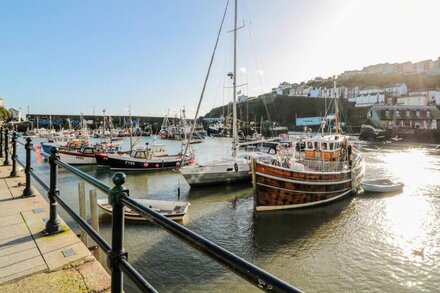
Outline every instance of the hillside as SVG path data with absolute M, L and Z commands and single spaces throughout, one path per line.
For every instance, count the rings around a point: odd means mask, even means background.
M 237 111 L 238 115 L 238 119 L 251 122 L 252 121 L 258 123 L 262 120 L 270 120 L 278 123 L 291 129 L 295 129 L 295 117 L 299 118 L 304 117 L 323 116 L 325 111 L 325 105 L 331 101 L 329 99 L 317 98 L 283 96 L 269 97 L 265 95 L 238 103 Z M 367 109 L 355 108 L 354 104 L 342 99 L 342 108 L 341 113 L 344 121 L 346 121 L 345 116 L 350 126 L 359 127 L 362 122 L 366 117 L 366 113 Z M 225 106 L 214 108 L 203 117 L 207 118 L 214 117 L 219 117 L 225 112 L 225 116 L 230 112 L 231 104 Z

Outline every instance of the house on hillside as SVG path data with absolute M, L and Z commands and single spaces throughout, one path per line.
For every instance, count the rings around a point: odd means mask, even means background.
M 433 104 L 440 105 L 440 89 L 431 89 L 429 90 L 422 91 L 410 92 L 407 94 L 410 96 L 424 96 L 428 97 L 428 103 Z
M 396 128 L 411 129 L 436 129 L 440 128 L 440 111 L 437 107 L 433 106 L 398 105 L 373 105 L 368 113 L 368 118 L 375 128 L 390 129 Z
M 13 108 L 10 108 L 9 111 L 11 114 L 12 121 L 17 122 L 19 122 L 20 123 L 22 119 L 21 115 L 21 111 L 17 110 Z
M 390 96 L 399 97 L 408 95 L 408 89 L 405 83 L 397 83 L 395 84 L 387 85 L 383 87 L 384 92 Z

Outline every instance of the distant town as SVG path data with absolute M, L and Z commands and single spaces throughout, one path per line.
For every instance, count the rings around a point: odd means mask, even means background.
M 332 98 L 336 96 L 355 103 L 356 107 L 368 107 L 377 104 L 426 105 L 440 105 L 440 57 L 436 60 L 426 60 L 414 63 L 410 62 L 398 63 L 387 63 L 368 66 L 360 70 L 345 71 L 336 78 L 331 77 L 325 79 L 321 77 L 317 77 L 312 80 L 296 83 L 282 82 L 276 87 L 272 88 L 272 92 L 259 97 L 275 95 L 276 96 L 308 97 L 313 98 Z M 428 80 L 411 88 L 403 81 L 408 80 L 414 77 Z M 373 83 L 379 79 L 382 83 L 385 79 L 401 81 L 381 86 Z M 238 97 L 240 101 L 253 98 L 242 95 Z M 337 83 L 336 90 L 332 84 L 335 79 Z M 354 84 L 358 81 L 358 85 Z
M 282 82 L 270 92 L 256 97 L 249 97 L 245 95 L 238 95 L 239 103 L 254 104 L 261 100 L 266 104 L 276 104 L 281 98 L 286 107 L 290 107 L 295 100 L 301 99 L 301 105 L 306 108 L 318 105 L 313 103 L 304 103 L 304 99 L 319 99 L 339 97 L 353 106 L 355 115 L 348 114 L 349 123 L 358 127 L 363 120 L 372 116 L 371 112 L 377 107 L 387 105 L 397 107 L 401 106 L 416 107 L 412 109 L 417 117 L 417 111 L 429 111 L 417 108 L 428 107 L 431 114 L 437 113 L 440 103 L 440 57 L 435 60 L 426 60 L 418 62 L 390 63 L 377 64 L 365 67 L 361 70 L 352 70 L 343 72 L 339 75 L 326 78 L 318 77 L 311 80 L 297 83 Z M 263 110 L 253 107 L 247 107 L 246 116 L 249 120 L 259 121 L 264 118 L 285 124 L 289 127 L 319 124 L 322 117 L 321 109 L 300 111 L 295 101 L 294 109 L 289 110 L 283 109 L 276 111 L 269 109 L 269 115 L 264 114 L 268 109 Z M 81 120 L 78 112 L 71 115 L 57 115 L 52 113 L 36 114 L 27 113 L 25 118 L 20 109 L 3 107 L 4 100 L 0 97 L 0 105 L 2 109 L 0 120 L 16 123 L 27 119 L 32 126 L 48 127 L 51 123 L 56 127 L 66 127 L 70 123 L 74 125 L 79 124 Z M 407 122 L 394 119 L 393 124 L 389 121 L 384 121 L 374 126 L 391 127 L 406 127 L 436 128 L 440 121 L 421 121 Z M 150 124 L 158 128 L 164 117 L 155 117 L 139 116 L 134 118 L 138 125 Z M 90 122 L 91 127 L 99 127 L 102 115 L 86 115 L 85 119 Z M 219 111 L 221 107 L 212 109 L 205 117 L 218 117 L 224 110 Z M 128 117 L 122 116 L 114 116 L 114 121 L 119 125 L 125 125 Z M 287 100 L 292 97 L 292 103 Z M 371 111 L 367 110 L 374 105 Z M 389 110 L 392 114 L 396 111 Z

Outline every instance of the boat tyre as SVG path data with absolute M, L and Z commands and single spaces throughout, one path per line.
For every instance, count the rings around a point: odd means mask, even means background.
M 235 172 L 238 172 L 238 168 L 239 168 L 237 163 L 234 163 L 234 168 Z

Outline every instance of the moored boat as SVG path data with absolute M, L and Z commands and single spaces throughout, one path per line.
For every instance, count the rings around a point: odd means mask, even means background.
M 164 144 L 153 144 L 151 145 L 146 145 L 145 147 L 132 150 L 130 154 L 108 154 L 107 159 L 108 164 L 112 170 L 143 171 L 156 171 L 175 168 L 180 166 L 189 164 L 194 159 L 193 155 L 183 157 L 182 154 L 171 155 L 166 152 Z
M 253 173 L 254 179 L 254 189 L 255 209 L 258 211 L 299 208 L 312 206 L 337 200 L 359 190 L 364 171 L 363 158 L 357 150 L 353 151 L 349 156 L 346 147 L 342 145 L 341 137 L 335 136 L 326 137 L 313 138 L 306 140 L 305 151 L 292 158 L 270 163 L 260 162 L 255 162 Z
M 347 136 L 341 134 L 337 97 L 335 97 L 335 134 L 323 135 L 326 125 L 325 118 L 321 125 L 321 133 L 314 137 L 303 139 L 300 146 L 292 148 L 293 152 L 278 157 L 270 163 L 254 161 L 252 170 L 254 193 L 254 206 L 257 211 L 262 211 L 308 207 L 331 202 L 342 198 L 353 193 L 357 193 L 360 189 L 365 167 L 362 155 L 353 145 L 349 144 Z
M 58 153 L 60 157 L 60 160 L 66 163 L 73 165 L 85 165 L 96 164 L 95 151 L 94 147 L 88 146 L 82 146 L 79 150 L 75 150 L 63 149 L 58 150 Z
M 387 192 L 394 192 L 401 191 L 405 185 L 401 182 L 394 182 L 388 179 L 376 179 L 374 180 L 363 180 L 361 183 L 364 190 L 370 192 L 384 193 Z
M 182 221 L 187 213 L 190 203 L 186 202 L 172 201 L 159 200 L 141 199 L 133 199 L 138 203 L 155 211 L 172 220 L 177 221 Z M 129 220 L 144 221 L 148 221 L 146 218 L 140 215 L 136 212 L 126 207 L 125 210 L 125 218 Z M 108 199 L 97 199 L 97 205 L 107 214 L 112 215 L 112 206 L 108 203 Z

